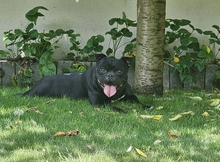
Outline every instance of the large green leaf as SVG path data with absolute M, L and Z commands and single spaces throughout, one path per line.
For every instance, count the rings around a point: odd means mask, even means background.
M 135 44 L 130 43 L 126 45 L 124 49 L 123 53 L 126 53 L 131 51 L 135 48 Z
M 122 31 L 120 32 L 122 32 L 124 37 L 132 37 L 133 33 L 128 30 L 130 29 L 124 28 L 120 30 Z
M 206 58 L 208 54 L 208 53 L 204 51 L 200 51 L 198 54 L 198 57 L 202 58 Z
M 36 22 L 39 16 L 42 16 L 40 17 L 44 16 L 42 13 L 38 12 L 39 9 L 48 10 L 48 9 L 42 6 L 37 6 L 39 7 L 36 7 L 32 9 L 25 14 L 25 16 L 29 21 L 34 22 L 35 25 L 36 23 Z
M 187 29 L 181 28 L 178 30 L 178 33 L 185 33 L 183 34 L 187 33 L 190 33 Z
M 33 25 L 35 24 L 32 23 L 28 24 L 28 25 L 25 30 L 27 32 L 28 32 L 35 26 Z
M 21 36 L 23 34 L 22 30 L 18 29 L 15 29 L 14 32 L 16 35 L 17 36 Z
M 213 25 L 212 27 L 216 29 L 218 32 L 220 29 L 220 27 L 217 25 Z
M 188 45 L 189 41 L 189 39 L 187 38 L 182 38 L 180 41 L 183 46 L 184 46 Z
M 204 32 L 200 29 L 196 28 L 195 30 L 200 34 L 202 34 Z
M 70 29 L 71 30 L 67 30 L 66 33 L 67 34 L 69 35 L 70 34 L 74 33 L 74 30 Z
M 93 49 L 95 50 L 93 51 L 97 52 L 101 52 L 103 50 L 103 46 L 101 45 L 99 45 Z
M 106 52 L 107 55 L 111 55 L 113 52 L 114 51 L 110 48 L 108 48 Z
M 98 42 L 104 42 L 105 39 L 104 36 L 100 35 L 96 35 L 98 36 L 96 37 Z
M 60 35 L 65 34 L 65 31 L 63 29 L 58 29 L 55 31 L 57 36 L 62 36 Z
M 89 48 L 93 47 L 94 39 L 92 36 L 87 42 L 87 44 L 86 44 Z
M 117 18 L 113 18 L 109 20 L 109 25 L 113 25 L 116 21 L 117 23 Z
M 180 20 L 180 21 L 179 25 L 184 26 L 188 25 L 192 22 L 189 20 L 184 19 Z
M 173 31 L 177 31 L 180 27 L 181 26 L 177 25 L 171 24 L 170 27 Z
M 193 42 L 194 43 L 198 43 L 198 38 L 194 37 L 189 37 L 189 41 Z

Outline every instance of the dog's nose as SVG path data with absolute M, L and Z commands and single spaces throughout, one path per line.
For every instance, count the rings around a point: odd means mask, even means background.
M 108 74 L 107 76 L 107 80 L 110 81 L 112 81 L 114 76 L 112 75 L 114 74 Z

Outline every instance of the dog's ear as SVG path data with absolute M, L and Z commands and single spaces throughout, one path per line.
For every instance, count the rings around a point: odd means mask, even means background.
M 108 57 L 104 54 L 94 54 L 95 60 L 96 61 L 98 61 L 105 57 Z
M 121 60 L 125 62 L 129 68 L 131 66 L 132 62 L 134 59 L 133 57 L 122 57 Z

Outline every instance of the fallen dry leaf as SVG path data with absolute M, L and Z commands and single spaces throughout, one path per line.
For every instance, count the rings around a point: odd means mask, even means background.
M 154 117 L 153 115 L 141 115 L 139 116 L 143 119 L 150 119 Z
M 135 149 L 139 155 L 144 156 L 142 157 L 147 157 L 147 155 L 139 149 L 137 148 L 135 148 Z
M 217 91 L 215 92 L 220 93 L 220 90 L 217 88 L 214 89 Z
M 37 122 L 32 119 L 31 120 L 32 125 L 36 126 L 37 124 Z
M 162 115 L 155 115 L 153 118 L 153 119 L 160 120 L 162 117 Z
M 53 135 L 56 136 L 66 136 L 66 133 L 64 132 L 57 132 Z
M 89 145 L 85 146 L 90 150 L 94 150 L 93 146 Z
M 101 112 L 102 112 L 100 108 L 95 108 L 96 111 Z
M 132 110 L 135 114 L 137 111 L 136 109 L 132 109 Z
M 39 114 L 43 115 L 43 112 L 39 111 L 38 107 L 36 106 L 37 107 L 32 107 L 27 109 L 27 111 L 33 111 Z
M 187 111 L 189 112 L 184 112 L 180 114 L 183 115 L 188 115 L 188 114 L 192 115 L 196 114 L 192 111 Z
M 161 143 L 163 141 L 159 140 L 157 140 L 152 144 L 156 145 Z
M 66 132 L 60 132 L 60 131 L 55 133 L 54 136 L 75 136 L 79 134 L 79 131 L 77 130 L 72 130 L 74 131 Z
M 204 112 L 202 115 L 203 116 L 207 116 L 205 117 L 209 116 L 209 113 L 208 112 Z
M 174 134 L 173 134 L 170 132 L 168 132 L 168 136 L 175 138 L 178 138 L 178 135 Z
M 214 99 L 210 100 L 213 102 L 209 105 L 213 106 L 216 106 L 220 104 L 220 99 Z
M 183 116 L 180 114 L 179 114 L 174 117 L 169 119 L 170 121 L 174 121 L 179 119 L 179 118 Z
M 118 135 L 114 135 L 114 138 L 117 139 L 122 138 Z
M 199 101 L 202 101 L 202 98 L 198 96 L 194 96 L 196 97 L 188 97 L 188 98 Z
M 126 152 L 130 152 L 131 151 L 133 147 L 131 146 L 129 146 L 127 150 L 126 151 Z
M 215 95 L 213 94 L 205 94 L 206 97 L 209 97 Z
M 15 124 L 18 125 L 22 124 L 22 121 L 21 120 L 17 120 L 16 119 Z
M 80 117 L 81 116 L 85 116 L 82 114 L 85 112 L 79 112 Z
M 162 117 L 162 115 L 141 115 L 139 116 L 143 119 L 153 119 L 160 120 Z
M 50 99 L 49 101 L 45 102 L 45 104 L 50 104 L 51 103 Z

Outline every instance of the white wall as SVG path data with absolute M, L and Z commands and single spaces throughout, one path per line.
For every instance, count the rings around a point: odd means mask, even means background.
M 128 18 L 135 20 L 136 18 L 136 0 L 80 0 L 77 2 L 74 0 L 6 0 L 0 0 L 0 49 L 4 49 L 2 40 L 4 31 L 8 31 L 10 29 L 20 28 L 24 29 L 27 24 L 27 21 L 24 16 L 25 13 L 34 7 L 42 5 L 50 10 L 41 12 L 45 15 L 44 19 L 40 18 L 38 22 L 38 26 L 40 30 L 56 29 L 61 28 L 65 30 L 70 29 L 74 29 L 76 33 L 82 34 L 80 39 L 83 45 L 87 39 L 93 35 L 103 34 L 111 28 L 108 24 L 108 19 L 115 17 L 121 17 L 123 11 L 126 13 Z M 212 24 L 220 25 L 220 19 L 219 12 L 220 0 L 167 0 L 166 9 L 167 7 L 166 16 L 168 18 L 183 18 L 191 20 L 194 26 L 204 29 L 211 29 Z M 65 42 L 57 52 L 57 56 L 61 57 L 68 53 L 68 47 Z

